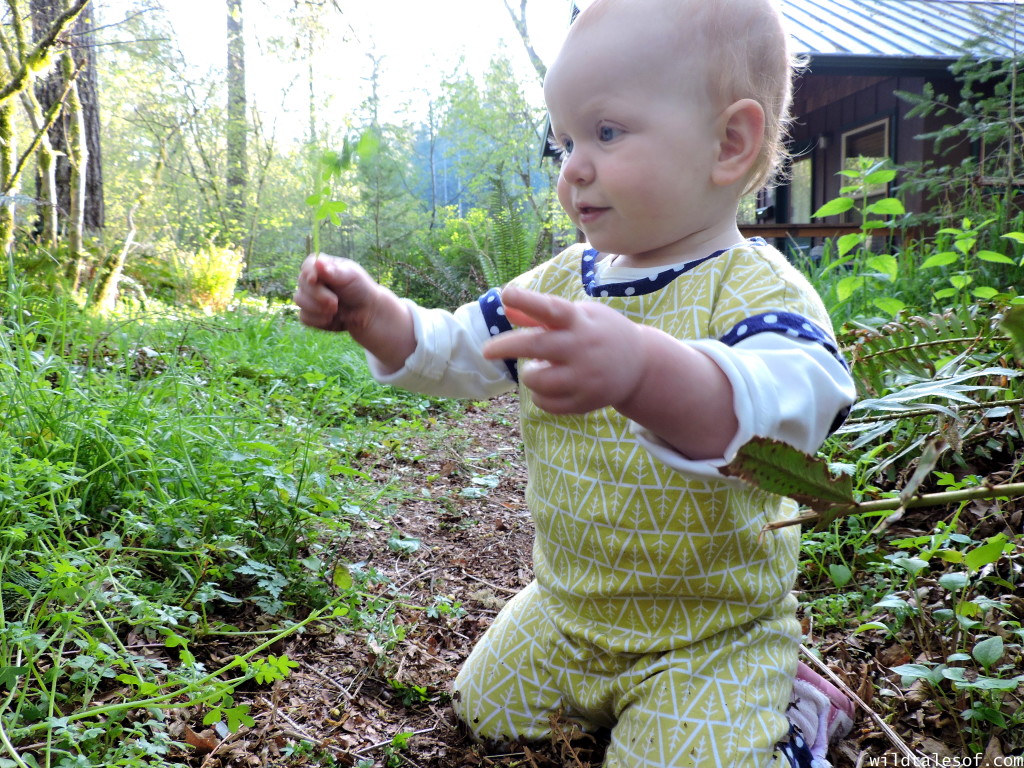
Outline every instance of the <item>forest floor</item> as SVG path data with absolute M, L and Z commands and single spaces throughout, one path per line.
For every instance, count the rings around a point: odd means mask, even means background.
M 200 724 L 196 713 L 182 715 L 176 736 L 196 747 L 191 764 L 205 768 L 236 766 L 350 766 L 354 768 L 471 768 L 479 765 L 512 768 L 599 768 L 605 746 L 600 735 L 578 739 L 557 724 L 550 744 L 520 745 L 507 754 L 472 743 L 455 721 L 447 693 L 460 665 L 506 601 L 531 580 L 532 525 L 523 501 L 526 478 L 519 439 L 516 400 L 510 396 L 470 410 L 439 416 L 438 429 L 411 435 L 400 456 L 388 451 L 364 455 L 360 469 L 382 485 L 399 480 L 408 492 L 394 507 L 386 524 L 373 517 L 353 529 L 338 558 L 375 571 L 380 595 L 401 595 L 391 630 L 330 623 L 284 642 L 274 653 L 286 653 L 299 667 L 271 688 L 239 690 L 235 699 L 249 704 L 256 724 L 221 738 Z M 873 632 L 852 633 L 861 619 L 851 615 L 845 627 L 833 627 L 821 635 L 804 619 L 805 643 L 863 700 L 852 733 L 832 749 L 831 758 L 836 768 L 859 768 L 866 765 L 902 765 L 896 745 L 867 710 L 876 708 L 902 741 L 919 755 L 950 760 L 949 765 L 986 765 L 982 762 L 951 762 L 967 758 L 961 727 L 919 690 L 904 691 L 889 668 L 912 661 L 926 652 L 904 637 L 895 641 Z M 1019 764 L 994 761 L 1011 747 L 994 736 L 986 746 L 988 765 Z M 462 606 L 458 612 L 423 611 L 441 595 Z M 933 521 L 924 518 L 899 521 L 909 531 L 930 529 Z M 396 529 L 411 546 L 392 546 Z

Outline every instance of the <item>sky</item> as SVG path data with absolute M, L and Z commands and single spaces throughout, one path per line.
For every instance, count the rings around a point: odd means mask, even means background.
M 436 93 L 441 80 L 454 69 L 461 55 L 465 57 L 465 70 L 476 75 L 484 71 L 490 58 L 502 45 L 539 103 L 540 91 L 534 70 L 502 0 L 339 0 L 344 15 L 331 14 L 335 31 L 318 61 L 315 75 L 326 106 L 334 117 L 352 114 L 369 95 L 370 53 L 384 57 L 379 90 L 385 115 L 424 115 L 429 92 Z M 275 12 L 286 13 L 292 0 L 244 0 L 248 89 L 263 112 L 277 112 L 285 123 L 292 112 L 303 128 L 306 99 L 304 73 L 281 65 L 280 59 L 266 51 L 266 41 L 287 28 Z M 185 59 L 199 69 L 221 68 L 225 59 L 225 0 L 163 0 Z M 570 0 L 527 0 L 527 24 L 535 47 L 544 62 L 552 62 L 568 24 Z M 125 0 L 107 0 L 104 16 L 115 16 Z M 519 0 L 509 0 L 518 11 Z

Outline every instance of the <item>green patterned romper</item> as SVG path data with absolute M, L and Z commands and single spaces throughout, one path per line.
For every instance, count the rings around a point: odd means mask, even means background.
M 559 711 L 588 730 L 611 728 L 612 739 L 605 768 L 757 767 L 776 764 L 775 745 L 789 731 L 784 712 L 792 686 L 800 634 L 792 595 L 798 554 L 799 528 L 762 533 L 763 524 L 793 514 L 795 503 L 736 483 L 688 475 L 665 466 L 640 445 L 627 420 L 611 408 L 570 416 L 551 415 L 532 405 L 529 391 L 521 387 L 521 421 L 529 473 L 527 502 L 535 523 L 534 581 L 506 606 L 472 652 L 454 683 L 456 711 L 479 739 L 540 741 L 550 735 L 550 716 Z M 684 340 L 720 339 L 729 344 L 765 329 L 834 345 L 829 318 L 813 288 L 776 250 L 755 240 L 641 282 L 593 285 L 594 251 L 576 245 L 514 281 L 521 286 L 575 301 L 602 301 L 629 318 Z M 508 330 L 496 290 L 479 299 L 492 334 Z

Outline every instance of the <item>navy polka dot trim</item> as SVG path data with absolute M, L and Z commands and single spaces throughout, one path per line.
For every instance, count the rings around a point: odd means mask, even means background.
M 790 732 L 787 740 L 778 744 L 777 749 L 787 760 L 790 768 L 811 768 L 815 761 L 814 757 L 798 727 L 790 722 Z
M 596 280 L 596 264 L 600 252 L 593 248 L 584 250 L 581 261 L 581 276 L 584 289 L 589 296 L 598 298 L 623 297 L 648 294 L 660 290 L 680 276 L 704 263 L 721 255 L 731 249 L 722 249 L 702 258 L 673 267 L 646 278 L 629 282 L 598 284 Z M 746 243 L 752 246 L 763 246 L 767 243 L 761 238 L 750 238 Z
M 504 308 L 501 301 L 501 293 L 499 289 L 493 288 L 477 299 L 491 338 L 501 333 L 512 330 L 512 326 L 506 317 Z M 517 360 L 507 358 L 504 362 L 513 380 L 518 383 L 518 377 Z
M 845 364 L 839 354 L 837 345 L 830 335 L 804 316 L 794 313 L 781 311 L 761 314 L 746 319 L 736 325 L 720 339 L 726 345 L 733 346 L 741 341 L 761 333 L 770 332 L 782 334 L 795 339 L 803 339 L 821 344 L 834 356 Z
M 798 314 L 781 311 L 761 314 L 745 319 L 720 338 L 721 342 L 729 346 L 733 346 L 745 339 L 760 333 L 770 332 L 782 334 L 795 339 L 802 339 L 821 344 L 847 371 L 850 367 L 839 350 L 837 344 L 831 335 L 806 318 Z M 830 434 L 834 432 L 844 423 L 850 412 L 850 408 L 846 407 L 838 413 L 830 428 Z

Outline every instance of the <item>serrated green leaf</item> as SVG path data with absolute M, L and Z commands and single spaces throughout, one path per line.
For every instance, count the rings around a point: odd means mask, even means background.
M 870 257 L 865 264 L 871 269 L 878 271 L 885 275 L 890 281 L 895 282 L 898 275 L 898 261 L 894 256 L 887 254 L 881 254 Z
M 883 169 L 869 173 L 864 179 L 865 186 L 873 186 L 883 184 L 887 184 L 893 181 L 897 175 L 895 169 Z
M 946 251 L 932 255 L 921 264 L 921 269 L 945 266 L 952 264 L 958 261 L 960 256 L 954 252 L 950 251 Z
M 906 307 L 905 303 L 897 299 L 890 297 L 879 297 L 872 301 L 873 305 L 884 312 L 894 317 Z
M 962 290 L 973 282 L 973 278 L 971 275 L 963 274 L 949 276 L 950 283 L 958 290 Z
M 737 478 L 768 492 L 789 497 L 818 512 L 823 512 L 837 505 L 851 506 L 855 504 L 852 488 L 852 477 L 845 475 L 835 476 L 829 470 L 828 462 L 806 454 L 783 442 L 761 437 L 756 437 L 740 448 L 732 463 L 718 470 L 725 476 Z
M 837 245 L 837 252 L 839 257 L 843 257 L 853 249 L 863 243 L 865 239 L 865 234 L 859 233 L 849 233 L 838 238 Z
M 901 201 L 895 198 L 884 198 L 867 206 L 866 211 L 868 213 L 878 215 L 901 215 L 906 213 L 906 209 Z
M 985 543 L 967 552 L 965 556 L 965 564 L 970 572 L 976 572 L 986 565 L 996 562 L 1002 557 L 1007 539 L 1004 533 L 992 537 Z
M 1003 235 L 1001 237 L 1010 239 L 1020 244 L 1024 244 L 1024 233 L 1020 232 L 1011 232 Z
M 812 216 L 812 218 L 818 218 L 841 214 L 851 210 L 855 204 L 853 199 L 848 197 L 840 197 L 832 200 L 820 207 Z
M 989 250 L 980 250 L 977 254 L 978 258 L 987 262 L 1013 265 L 1015 264 L 1014 260 L 1000 253 Z
M 976 244 L 978 239 L 971 237 L 967 237 L 955 240 L 954 245 L 955 248 L 965 255 L 969 254 Z
M 836 293 L 839 301 L 844 301 L 863 286 L 865 281 L 864 276 L 848 276 L 841 279 L 836 286 Z

